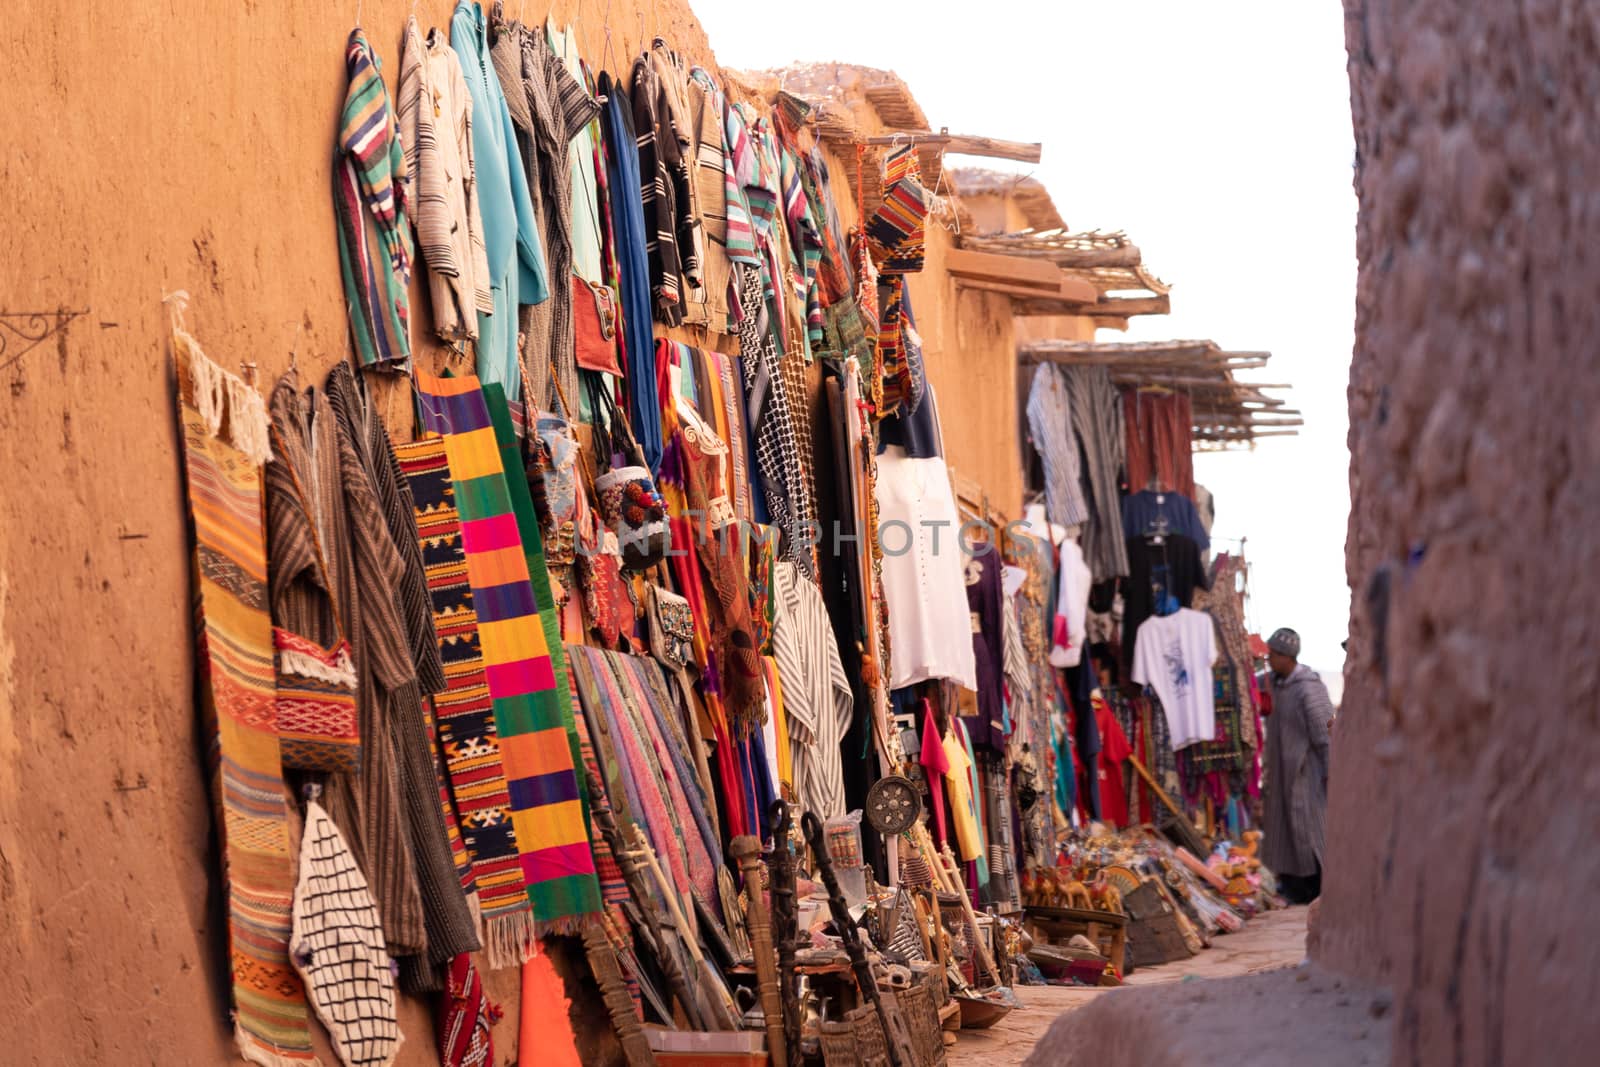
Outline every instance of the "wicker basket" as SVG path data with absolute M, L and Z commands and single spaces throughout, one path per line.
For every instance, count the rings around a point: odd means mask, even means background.
M 823 1022 L 820 1027 L 820 1043 L 825 1067 L 889 1067 L 889 1059 L 881 1023 L 874 1008 L 869 1003 L 847 1013 L 842 1021 Z

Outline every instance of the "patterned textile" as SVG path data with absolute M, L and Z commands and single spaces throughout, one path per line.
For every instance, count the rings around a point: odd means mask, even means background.
M 515 476 L 521 469 L 520 446 L 514 434 L 504 396 L 498 386 L 489 385 L 483 390 L 498 444 L 520 537 L 522 541 L 535 600 L 539 607 L 539 618 L 555 676 L 558 708 L 567 737 L 584 827 L 588 825 L 587 783 L 582 773 L 581 745 L 571 710 L 572 698 L 561 635 L 559 612 L 555 602 L 538 523 L 534 512 L 526 478 Z M 584 914 L 600 909 L 598 891 L 591 876 L 588 885 L 581 881 L 573 884 Z M 593 876 L 592 856 L 587 871 Z
M 646 230 L 646 248 L 649 258 L 655 319 L 667 325 L 680 325 L 683 320 L 683 275 L 686 268 L 678 234 L 679 195 L 687 193 L 687 168 L 680 142 L 672 128 L 669 89 L 651 52 L 644 52 L 636 59 L 632 73 L 633 121 L 637 142 Z
M 720 87 L 706 70 L 694 66 L 685 85 L 686 103 L 693 140 L 691 156 L 694 208 L 702 223 L 701 269 L 702 283 L 687 291 L 685 322 L 702 324 L 717 333 L 726 333 L 729 314 L 729 287 L 732 268 L 728 253 L 728 216 L 725 181 L 726 169 L 723 122 L 726 100 Z
M 844 817 L 846 810 L 841 744 L 854 716 L 853 698 L 822 593 L 814 583 L 800 577 L 791 563 L 778 563 L 776 570 L 775 623 L 773 631 L 773 652 L 783 690 L 783 711 L 788 723 L 788 738 L 779 738 L 780 743 L 791 742 L 794 793 L 801 807 L 824 819 Z
M 1196 791 L 1193 779 L 1200 775 L 1216 771 L 1231 772 L 1243 771 L 1248 765 L 1251 755 L 1242 743 L 1242 699 L 1249 699 L 1237 689 L 1235 670 L 1226 652 L 1219 644 L 1220 656 L 1212 670 L 1216 732 L 1214 740 L 1187 745 L 1178 755 L 1186 774 L 1186 795 L 1193 796 Z
M 1161 489 L 1177 492 L 1192 500 L 1195 494 L 1192 455 L 1192 405 L 1188 396 L 1181 394 L 1151 394 L 1129 387 L 1122 390 L 1128 484 L 1135 489 L 1143 489 L 1153 477 Z
M 471 104 L 460 62 L 441 29 L 433 28 L 424 41 L 413 13 L 406 22 L 397 105 L 406 166 L 403 182 L 427 276 L 435 333 L 446 342 L 478 339 L 478 312 L 492 313 L 493 303 L 475 175 Z
M 409 916 L 411 894 L 415 894 L 423 925 L 422 941 L 399 940 L 400 948 L 426 948 L 427 964 L 443 965 L 460 952 L 480 949 L 476 925 L 454 869 L 423 712 L 424 686 L 443 688 L 444 681 L 433 626 L 412 503 L 382 421 L 364 384 L 346 362 L 331 370 L 325 387 L 342 439 L 349 441 L 357 461 L 342 479 L 357 505 L 351 508 L 352 535 L 357 548 L 356 588 L 362 627 L 356 648 L 358 665 L 365 659 L 362 695 L 363 755 L 359 809 L 373 828 L 368 840 L 377 844 L 365 855 L 387 929 L 389 902 L 404 899 L 404 915 Z M 422 991 L 443 988 L 438 967 L 401 960 L 406 988 Z M 391 951 L 400 957 L 421 956 L 422 951 Z
M 703 813 L 704 800 L 682 750 L 664 722 L 661 706 L 666 687 L 653 660 L 574 645 L 568 647 L 586 714 L 592 717 L 597 706 L 608 726 L 618 759 L 623 762 L 630 817 L 648 834 L 659 859 L 681 893 L 697 888 L 707 900 L 716 899 L 715 879 L 720 860 L 708 846 L 709 828 Z
M 272 628 L 276 657 L 277 723 L 283 767 L 306 770 L 351 773 L 359 772 L 361 744 L 356 696 L 357 679 L 348 642 L 343 640 L 329 649 L 280 627 Z
M 755 431 L 756 464 L 765 504 L 774 525 L 784 532 L 784 556 L 799 565 L 808 576 L 814 574 L 814 563 L 799 534 L 805 523 L 815 519 L 814 509 L 802 489 L 806 482 L 787 388 L 783 384 L 781 359 L 774 343 L 759 271 L 745 266 L 737 267 L 739 320 L 738 324 L 748 421 Z
M 1051 521 L 1063 527 L 1080 526 L 1087 520 L 1089 512 L 1082 495 L 1078 442 L 1073 431 L 1070 402 L 1065 384 L 1055 364 L 1044 361 L 1036 367 L 1027 402 L 1027 414 L 1030 436 L 1044 468 L 1047 512 Z
M 498 4 L 491 19 L 494 29 L 493 59 L 514 128 L 532 204 L 543 226 L 551 299 L 541 304 L 521 308 L 522 354 L 533 395 L 528 402 L 552 410 L 556 401 L 549 384 L 553 371 L 569 397 L 577 394 L 573 305 L 574 296 L 572 231 L 573 215 L 572 147 L 575 139 L 598 112 L 600 107 L 551 47 L 543 30 L 502 20 Z M 593 210 L 593 203 L 584 203 L 583 210 Z
M 469 954 L 462 954 L 452 961 L 447 974 L 446 995 L 440 1000 L 439 1015 L 440 1058 L 444 1067 L 491 1067 L 495 1064 L 492 1026 L 501 1014 L 484 993 L 481 975 Z
M 593 819 L 593 809 L 599 805 L 609 803 L 604 796 L 594 794 L 591 798 L 591 815 L 590 838 L 604 905 L 619 928 L 625 928 L 628 923 L 626 909 L 630 895 L 618 862 Z M 593 775 L 592 781 L 603 783 L 605 779 L 590 734 L 571 663 L 568 667 L 573 710 L 579 735 L 586 775 Z
M 1073 431 L 1079 441 L 1087 466 L 1089 515 L 1082 540 L 1083 552 L 1096 582 L 1129 574 L 1125 539 L 1122 532 L 1119 474 L 1123 465 L 1125 445 L 1121 401 L 1105 367 L 1061 367 L 1070 400 Z
M 1223 553 L 1218 555 L 1212 566 L 1209 589 L 1196 589 L 1192 603 L 1195 610 L 1204 610 L 1216 620 L 1222 649 L 1231 662 L 1235 675 L 1234 686 L 1240 697 L 1242 715 L 1240 739 L 1247 748 L 1259 750 L 1258 714 L 1253 696 L 1253 661 L 1244 614 L 1245 587 L 1248 580 L 1248 568 L 1243 557 Z
M 436 699 L 439 732 L 466 850 L 472 861 L 484 923 L 490 967 L 497 968 L 518 964 L 533 942 L 532 912 L 522 872 L 487 676 L 480 647 L 477 618 L 445 441 L 435 437 L 396 447 L 412 492 L 447 687 Z
M 300 871 L 293 902 L 292 960 L 306 983 L 309 999 L 323 1023 L 342 1062 L 349 1067 L 386 1067 L 395 1059 L 402 1037 L 398 1023 L 393 967 L 385 949 L 382 928 L 367 883 L 337 827 L 318 802 L 308 802 L 300 853 Z
M 276 731 L 271 624 L 267 611 L 267 567 L 260 464 L 236 446 L 247 413 L 236 407 L 228 413 L 231 441 L 214 436 L 216 427 L 194 406 L 192 383 L 225 381 L 234 393 L 249 388 L 210 362 L 187 332 L 174 328 L 173 345 L 179 371 L 179 410 L 182 427 L 188 502 L 194 536 L 193 564 L 201 706 L 207 729 L 223 862 L 235 1038 L 244 1059 L 269 1067 L 314 1064 L 304 990 L 288 959 L 292 889 L 294 880 Z
M 341 113 L 334 163 L 334 196 L 342 276 L 354 347 L 361 365 L 404 370 L 410 359 L 408 288 L 412 263 L 412 247 L 402 186 L 407 169 L 400 136 L 377 56 L 359 26 L 351 32 L 346 46 L 347 92 Z
M 923 270 L 925 222 L 931 203 L 931 196 L 923 186 L 914 145 L 892 150 L 884 161 L 883 202 L 864 226 L 873 246 L 874 259 L 883 274 L 915 273 Z
M 444 436 L 457 501 L 484 662 L 508 786 L 522 869 L 539 928 L 558 932 L 570 927 L 569 919 L 598 909 L 598 895 L 577 779 L 551 656 L 539 614 L 493 424 L 476 377 L 444 379 L 418 372 L 416 386 L 424 429 Z

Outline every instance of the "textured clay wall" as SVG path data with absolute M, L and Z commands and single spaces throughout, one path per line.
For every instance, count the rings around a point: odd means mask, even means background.
M 224 1063 L 232 1059 L 211 815 L 193 704 L 188 562 L 162 290 L 191 292 L 190 328 L 225 367 L 253 360 L 267 389 L 286 368 L 299 325 L 301 373 L 318 379 L 348 350 L 331 199 L 330 159 L 354 3 L 168 4 L 146 0 L 74 10 L 36 0 L 7 7 L 4 82 L 11 105 L 0 111 L 1 312 L 86 310 L 67 330 L 15 360 L 17 337 L 0 357 L 0 467 L 10 472 L 0 493 L 0 945 L 1 1061 L 10 1064 Z M 681 0 L 614 0 L 612 53 L 623 63 L 639 49 L 641 17 L 698 62 L 712 59 L 704 34 Z M 408 1 L 364 0 L 363 19 L 393 89 Z M 436 1063 L 429 1011 L 419 1000 L 406 1002 L 401 1064 Z M 501 1064 L 517 1048 L 516 972 L 491 975 L 491 993 L 508 1011 L 496 1032 Z M 587 57 L 602 55 L 601 5 L 560 0 L 553 8 L 562 21 L 577 15 Z M 447 26 L 453 3 L 425 0 L 414 5 L 420 24 Z M 417 339 L 429 330 L 425 298 L 413 292 Z M 529 22 L 552 8 L 538 0 L 525 6 Z M 437 368 L 440 353 L 428 348 L 419 358 Z
M 0 680 L 0 996 L 6 1064 L 219 1063 L 232 1058 L 211 816 L 193 704 L 188 562 L 162 290 L 188 289 L 190 329 L 224 366 L 254 361 L 265 389 L 286 369 L 298 330 L 301 372 L 316 381 L 348 350 L 329 185 L 334 126 L 344 90 L 343 48 L 357 5 L 290 0 L 269 4 L 175 6 L 144 0 L 71 12 L 41 0 L 21 0 L 6 11 L 7 107 L 0 110 L 1 312 L 84 310 L 68 329 L 22 355 L 13 334 L 0 366 Z M 1009 371 L 1009 318 L 973 299 L 919 284 L 917 302 L 956 464 L 1003 494 L 1015 470 L 1009 377 L 976 395 L 973 384 Z M 586 57 L 624 63 L 657 31 L 696 62 L 713 63 L 705 35 L 682 0 L 557 1 L 558 19 L 576 21 Z M 448 0 L 364 0 L 363 20 L 393 87 L 404 17 L 414 6 L 421 26 L 449 24 Z M 403 1064 L 431 1063 L 434 1040 L 424 1004 L 405 1003 Z M 491 993 L 508 1011 L 496 1034 L 502 1064 L 516 1047 L 516 974 L 491 975 Z M 429 330 L 425 298 L 413 293 L 416 339 Z M 420 361 L 437 369 L 441 353 L 421 343 Z M 614 37 L 608 53 L 601 17 L 609 6 Z M 525 6 L 530 22 L 551 8 L 538 0 Z M 931 240 L 931 270 L 948 241 Z
M 1354 599 L 1344 710 L 1336 730 L 1319 956 L 1327 965 L 1396 987 L 1395 1063 L 1591 1063 L 1600 1033 L 1600 913 L 1592 896 L 1600 878 L 1596 831 L 1600 799 L 1600 610 L 1594 592 L 1600 561 L 1600 371 L 1597 361 L 1600 212 L 1600 25 L 1592 5 L 1535 0 L 1517 4 L 1347 3 L 1347 35 L 1357 147 L 1359 288 L 1350 398 L 1353 502 L 1347 561 Z

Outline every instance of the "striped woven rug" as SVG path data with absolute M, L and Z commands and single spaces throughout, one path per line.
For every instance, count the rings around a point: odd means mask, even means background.
M 260 442 L 267 436 L 264 408 L 246 403 L 255 391 L 210 362 L 187 333 L 174 329 L 174 350 L 179 364 L 181 417 L 189 510 L 193 522 L 197 637 L 202 711 L 208 727 L 220 821 L 236 1043 L 245 1060 L 271 1067 L 314 1064 L 304 987 L 288 958 L 295 873 L 291 858 L 276 720 L 274 653 L 266 590 L 267 571 L 261 463 L 236 446 L 246 439 L 257 416 Z M 190 401 L 196 395 L 208 398 L 209 418 Z M 217 435 L 226 420 L 228 440 Z
M 533 917 L 522 871 L 487 676 L 480 647 L 478 624 L 444 439 L 435 437 L 396 446 L 396 453 L 411 489 L 447 687 L 436 696 L 437 724 L 462 833 L 476 879 L 490 967 L 497 968 L 519 964 L 533 940 Z
M 563 707 L 489 410 L 476 377 L 439 378 L 419 371 L 416 375 L 417 398 L 425 430 L 443 436 L 453 482 L 484 661 L 523 874 L 539 932 L 569 930 L 572 919 L 599 910 L 599 893 L 566 719 L 571 706 Z

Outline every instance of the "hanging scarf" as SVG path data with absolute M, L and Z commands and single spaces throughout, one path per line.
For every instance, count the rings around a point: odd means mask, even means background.
M 518 523 L 487 403 L 475 377 L 439 378 L 418 371 L 415 384 L 424 428 L 445 438 L 476 611 L 480 642 L 508 786 L 522 869 L 539 932 L 566 932 L 575 918 L 598 910 L 599 896 L 571 746 L 554 667 L 519 534 Z
M 447 686 L 436 698 L 438 727 L 466 849 L 472 863 L 484 924 L 490 967 L 498 968 L 517 964 L 533 944 L 532 907 L 525 888 L 482 653 L 457 504 L 444 439 L 435 437 L 397 446 L 396 450 L 411 489 Z
M 265 527 L 262 512 L 262 464 L 268 457 L 266 411 L 254 390 L 210 361 L 188 333 L 175 324 L 173 332 L 189 507 L 195 538 L 193 561 L 201 706 L 208 729 L 223 864 L 236 1044 L 245 1060 L 269 1067 L 314 1064 L 303 985 L 289 963 L 290 909 L 294 881 L 277 735 L 271 623 L 267 611 Z M 219 436 L 225 415 L 228 435 Z

